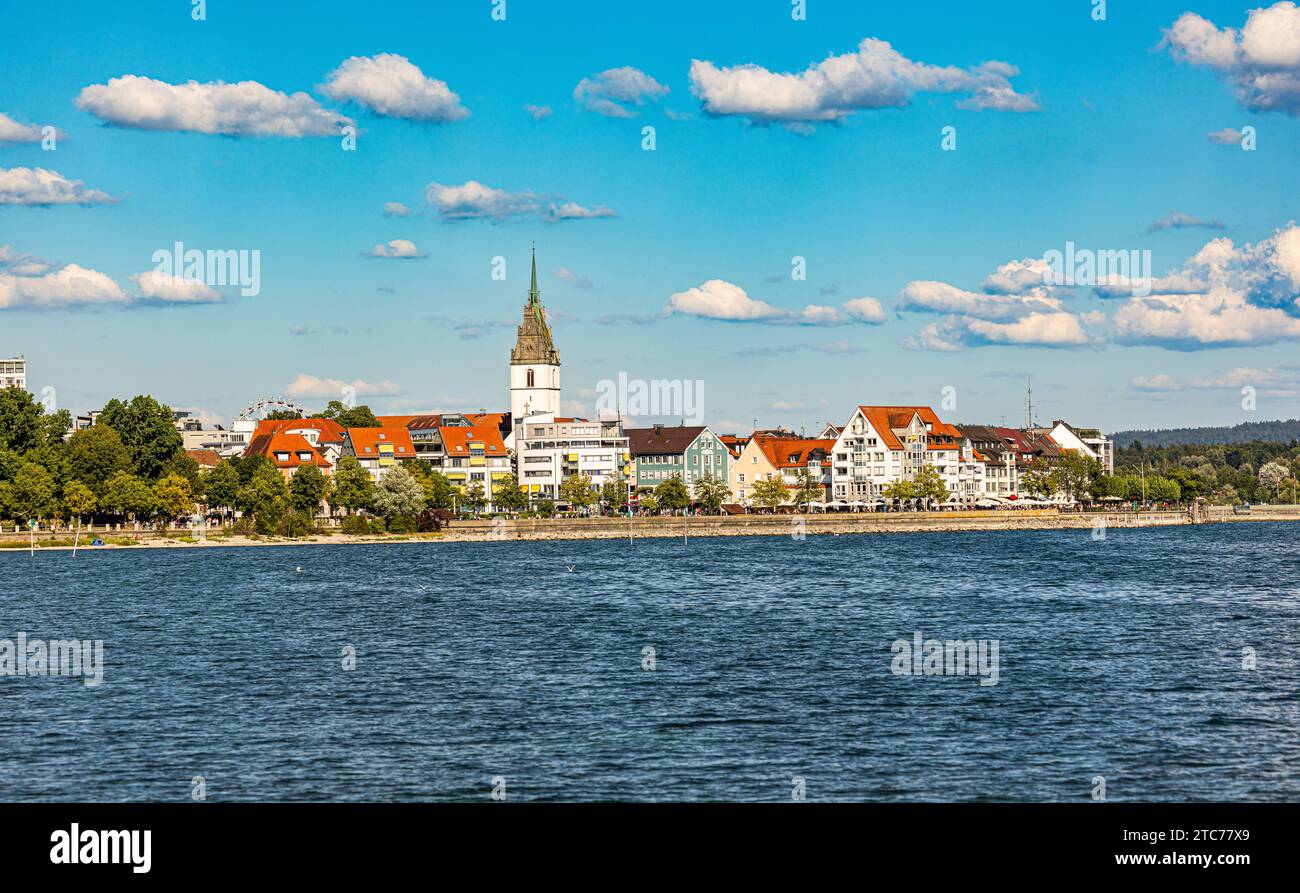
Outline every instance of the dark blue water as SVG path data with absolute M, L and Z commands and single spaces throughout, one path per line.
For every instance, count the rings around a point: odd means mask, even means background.
M 194 549 L 0 555 L 0 637 L 104 639 L 105 679 L 96 689 L 69 678 L 0 677 L 0 800 L 185 800 L 201 774 L 210 800 L 486 800 L 494 777 L 503 776 L 510 800 L 789 800 L 794 775 L 805 777 L 808 800 L 1088 800 L 1100 774 L 1110 800 L 1300 800 L 1300 525 L 1253 523 L 1111 532 L 1099 543 L 1086 531 L 1008 532 L 672 541 L 444 544 Z M 999 684 L 981 687 L 977 677 L 894 676 L 890 644 L 917 631 L 932 637 L 999 640 Z M 356 669 L 341 669 L 341 648 L 356 646 Z M 1242 648 L 1257 651 L 1257 670 L 1242 669 Z M 641 669 L 646 645 L 656 648 L 656 669 Z

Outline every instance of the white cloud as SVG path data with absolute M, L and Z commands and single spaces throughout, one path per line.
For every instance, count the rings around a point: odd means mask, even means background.
M 1180 212 L 1171 211 L 1166 217 L 1151 223 L 1147 230 L 1148 234 L 1169 229 L 1201 228 L 1216 229 L 1226 229 L 1225 224 L 1217 220 L 1205 220 Z
M 780 325 L 815 326 L 838 326 L 856 323 L 878 324 L 884 321 L 885 313 L 878 301 L 872 298 L 851 299 L 838 308 L 824 305 L 810 304 L 797 311 L 788 310 L 751 297 L 738 285 L 719 279 L 711 279 L 698 286 L 673 294 L 660 314 L 665 317 L 675 314 L 736 322 L 756 322 Z
M 420 251 L 412 241 L 404 239 L 393 239 L 386 243 L 375 244 L 369 253 L 370 257 L 394 259 L 414 259 L 426 257 L 426 253 Z
M 15 167 L 6 169 L 0 167 L 0 205 L 24 205 L 47 206 L 61 204 L 73 204 L 86 205 L 111 203 L 116 201 L 104 192 L 85 188 L 83 181 L 67 179 L 56 171 L 40 168 Z
M 1117 337 L 1124 343 L 1154 345 L 1187 350 L 1214 347 L 1259 345 L 1300 338 L 1300 229 L 1293 222 L 1262 241 L 1238 247 L 1226 236 L 1210 241 L 1187 262 L 1183 269 L 1165 278 L 1200 284 L 1198 289 L 1173 293 L 1155 289 L 1148 297 L 1131 297 L 1114 315 Z
M 421 69 L 401 55 L 386 53 L 368 57 L 355 56 L 346 60 L 327 76 L 327 81 L 319 88 L 323 94 L 339 102 L 355 102 L 382 116 L 432 122 L 453 122 L 469 117 L 469 112 L 460 103 L 459 97 L 442 81 L 425 76 Z
M 1019 71 L 1007 63 L 989 62 L 971 69 L 930 65 L 907 59 L 885 41 L 867 37 L 854 52 L 833 56 L 798 73 L 778 73 L 754 64 L 720 68 L 710 61 L 692 59 L 690 74 L 693 94 L 701 100 L 704 111 L 711 115 L 739 115 L 757 123 L 777 122 L 795 126 L 837 121 L 858 110 L 906 107 L 917 92 L 962 93 L 970 95 L 959 104 L 964 108 L 1026 112 L 1040 109 L 1036 98 L 1016 93 L 1009 79 Z
M 51 309 L 63 307 L 108 304 L 126 304 L 131 298 L 106 274 L 74 264 L 68 264 L 57 271 L 38 276 L 19 276 L 0 271 L 0 309 L 32 308 Z
M 1294 370 L 1262 369 L 1247 367 L 1237 367 L 1220 374 L 1209 376 L 1193 376 L 1183 379 L 1163 373 L 1150 376 L 1135 376 L 1130 384 L 1135 390 L 1149 392 L 1165 392 L 1199 390 L 1228 390 L 1237 391 L 1246 386 L 1254 387 L 1267 396 L 1294 395 L 1300 391 L 1300 373 Z
M 679 314 L 720 320 L 741 321 L 770 320 L 785 316 L 787 312 L 763 301 L 750 298 L 742 287 L 720 279 L 710 279 L 698 286 L 671 295 L 669 303 L 664 309 L 664 315 Z
M 647 101 L 656 101 L 669 93 L 669 88 L 657 82 L 654 78 L 635 68 L 627 66 L 605 70 L 591 78 L 583 78 L 573 90 L 573 98 L 590 111 L 610 117 L 630 118 L 635 116 L 634 107 L 644 106 Z
M 353 124 L 351 119 L 322 107 L 308 94 L 300 92 L 291 95 L 275 91 L 255 81 L 172 84 L 137 75 L 123 75 L 104 84 L 85 87 L 76 100 L 77 107 L 114 126 L 160 131 L 182 131 L 235 136 L 278 136 L 283 137 L 338 136 L 342 126 Z
M 409 208 L 403 204 L 398 202 L 386 202 L 383 207 L 384 216 L 395 217 L 404 217 L 408 216 L 412 213 Z
M 322 378 L 305 373 L 299 373 L 286 387 L 285 392 L 288 397 L 337 399 L 349 388 L 358 396 L 388 396 L 400 393 L 400 387 L 389 379 L 373 383 L 358 379 L 350 382 L 337 379 Z
M 1048 295 L 1046 289 L 1041 287 L 1023 294 L 991 294 L 968 291 L 944 282 L 929 280 L 916 280 L 908 283 L 900 293 L 896 307 L 901 311 L 957 314 L 990 321 L 1010 321 L 1020 319 L 1035 313 L 1051 313 L 1063 310 L 1062 301 Z
M 1215 144 L 1229 146 L 1239 146 L 1243 138 L 1243 131 L 1233 128 L 1225 128 L 1221 130 L 1212 132 L 1207 134 L 1208 139 Z
M 526 104 L 524 107 L 529 113 L 533 121 L 540 121 L 550 117 L 553 113 L 553 109 L 547 105 Z
M 221 301 L 221 295 L 217 290 L 196 279 L 188 279 L 157 270 L 152 270 L 129 277 L 138 284 L 142 298 L 171 303 L 212 303 Z
M 1281 111 L 1293 117 L 1300 117 L 1300 7 L 1290 0 L 1284 0 L 1266 7 L 1249 10 L 1245 24 L 1240 31 L 1230 27 L 1221 28 L 1196 13 L 1187 12 L 1180 16 L 1165 33 L 1164 43 L 1176 59 L 1192 64 L 1210 67 L 1231 85 L 1239 103 L 1250 111 Z
M 547 222 L 558 222 L 564 220 L 615 217 L 615 211 L 602 207 L 592 209 L 564 199 L 542 196 L 530 191 L 515 193 L 487 186 L 477 181 L 471 180 L 457 186 L 430 182 L 426 188 L 426 200 L 436 208 L 442 221 L 453 221 L 476 219 L 502 220 L 516 216 L 536 216 Z
M 0 111 L 0 145 L 23 143 L 39 143 L 43 137 L 42 130 L 39 126 L 21 124 Z
M 589 289 L 593 287 L 592 279 L 585 275 L 580 275 L 564 267 L 558 267 L 553 270 L 553 274 L 562 281 L 575 288 L 584 289 Z
M 53 264 L 33 255 L 19 253 L 9 245 L 0 245 L 0 265 L 10 274 L 16 276 L 39 276 L 48 272 L 53 268 Z

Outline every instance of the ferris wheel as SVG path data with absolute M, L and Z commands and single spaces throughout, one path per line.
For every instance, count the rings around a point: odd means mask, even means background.
M 257 401 L 251 404 L 240 413 L 239 418 L 246 420 L 259 420 L 272 412 L 295 412 L 304 417 L 308 414 L 304 408 L 287 399 L 278 397 L 269 397 Z

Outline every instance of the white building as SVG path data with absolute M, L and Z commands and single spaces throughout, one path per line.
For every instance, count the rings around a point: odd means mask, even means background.
M 512 447 L 515 434 L 522 421 L 531 415 L 546 414 L 557 415 L 561 410 L 561 390 L 560 361 L 542 305 L 537 284 L 535 248 L 532 261 L 531 285 L 521 324 L 518 328 L 516 345 L 512 351 L 509 370 L 510 406 L 513 427 L 507 445 Z
M 24 356 L 21 355 L 15 358 L 0 358 L 0 388 L 12 387 L 27 390 L 27 366 Z
M 614 481 L 626 486 L 633 472 L 629 442 L 618 420 L 596 421 L 557 417 L 549 413 L 527 417 L 515 431 L 515 459 L 517 480 L 531 501 L 546 499 L 560 502 L 560 485 L 569 478 L 583 474 L 590 479 L 592 490 L 598 492 L 607 482 Z
M 1105 437 L 1096 429 L 1075 428 L 1060 420 L 1055 420 L 1050 428 L 1040 430 L 1049 436 L 1063 449 L 1076 451 L 1100 463 L 1107 474 L 1114 474 L 1114 444 L 1112 440 Z
M 956 427 L 941 421 L 931 408 L 923 406 L 859 406 L 836 439 L 832 455 L 832 501 L 875 503 L 884 497 L 884 490 L 899 480 L 914 480 L 918 471 L 925 466 L 931 466 L 943 480 L 952 502 L 972 502 L 979 497 L 984 486 L 984 463 L 969 442 Z

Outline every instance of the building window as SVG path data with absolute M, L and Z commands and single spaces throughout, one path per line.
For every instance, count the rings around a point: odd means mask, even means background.
M 533 369 L 528 369 L 526 373 L 526 386 L 530 388 L 534 387 L 535 381 L 535 373 Z

